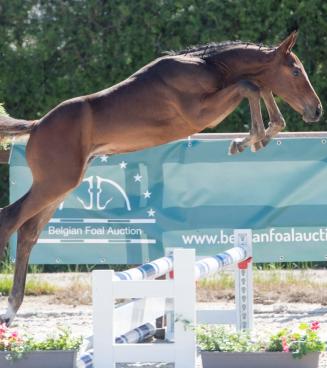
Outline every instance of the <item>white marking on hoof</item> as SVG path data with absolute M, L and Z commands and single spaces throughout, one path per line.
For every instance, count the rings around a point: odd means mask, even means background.
M 13 309 L 11 305 L 9 303 L 7 309 L 7 310 L 4 314 L 0 316 L 0 321 L 8 326 L 11 324 L 14 319 L 16 314 Z
M 229 147 L 228 154 L 231 155 L 236 155 L 234 154 L 238 153 L 237 143 L 234 141 L 232 141 Z

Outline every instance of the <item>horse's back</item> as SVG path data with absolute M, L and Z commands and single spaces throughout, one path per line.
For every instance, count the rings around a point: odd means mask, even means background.
M 130 77 L 139 78 L 143 81 L 152 78 L 154 81 L 159 79 L 164 82 L 167 86 L 171 87 L 184 93 L 187 92 L 201 93 L 202 91 L 209 92 L 216 89 L 219 82 L 219 76 L 211 65 L 199 57 L 178 55 L 174 56 L 167 56 L 159 58 L 142 68 Z

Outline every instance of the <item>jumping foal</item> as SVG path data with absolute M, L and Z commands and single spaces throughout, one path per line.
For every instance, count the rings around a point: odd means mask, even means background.
M 33 183 L 30 189 L 23 197 L 0 211 L 0 254 L 2 255 L 10 235 L 18 230 L 17 254 L 13 288 L 8 300 L 8 310 L 0 318 L 0 322 L 11 323 L 23 300 L 26 275 L 30 252 L 40 233 L 63 198 L 80 184 L 88 162 L 94 155 L 130 152 L 162 144 L 192 135 L 208 127 L 214 127 L 227 117 L 245 97 L 249 100 L 252 124 L 250 135 L 244 139 L 231 142 L 230 154 L 238 153 L 250 146 L 255 151 L 266 145 L 286 124 L 273 98 L 273 93 L 280 96 L 307 121 L 318 121 L 322 112 L 320 100 L 311 85 L 301 62 L 291 50 L 296 40 L 296 33 L 292 33 L 278 47 L 270 48 L 239 42 L 206 45 L 157 59 L 144 67 L 123 82 L 97 93 L 68 100 L 59 105 L 38 121 L 21 120 L 0 116 L 0 135 L 7 137 L 30 134 L 26 149 L 26 156 L 33 175 Z M 262 96 L 269 113 L 270 122 L 265 131 L 259 103 Z

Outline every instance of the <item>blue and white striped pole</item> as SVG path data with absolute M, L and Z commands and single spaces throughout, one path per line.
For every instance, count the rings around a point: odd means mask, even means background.
M 115 272 L 114 280 L 131 280 L 136 281 L 154 279 L 164 275 L 170 272 L 173 268 L 173 256 L 167 256 L 156 260 L 128 270 L 120 272 Z
M 155 326 L 150 323 L 147 323 L 143 325 L 126 333 L 126 334 L 120 336 L 115 339 L 115 343 L 117 344 L 136 343 L 140 343 L 154 336 L 156 330 Z M 78 358 L 76 366 L 78 368 L 93 368 L 93 361 L 94 353 L 93 348 L 81 354 Z M 92 342 L 91 343 L 92 346 Z

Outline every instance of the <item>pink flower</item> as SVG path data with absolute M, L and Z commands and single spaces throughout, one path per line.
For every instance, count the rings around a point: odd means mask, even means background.
M 314 331 L 318 330 L 320 327 L 320 323 L 317 321 L 313 321 L 311 324 L 310 329 Z
M 290 352 L 287 342 L 287 340 L 285 336 L 282 337 L 282 342 L 283 352 Z
M 0 327 L 0 335 L 2 335 L 7 332 L 7 326 L 5 324 L 1 324 Z
M 11 337 L 13 338 L 17 338 L 18 336 L 18 332 L 14 331 L 11 333 Z

